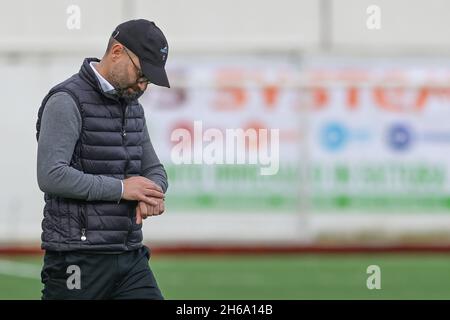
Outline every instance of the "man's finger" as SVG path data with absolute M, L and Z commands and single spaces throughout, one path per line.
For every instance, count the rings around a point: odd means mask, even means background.
M 150 181 L 152 185 L 153 189 L 157 190 L 161 192 L 163 192 L 162 188 L 157 184 L 153 181 L 151 179 Z
M 153 206 L 147 205 L 148 213 L 149 211 L 149 216 L 151 216 L 155 215 L 155 207 L 158 208 L 158 204 L 155 205 L 157 206 Z
M 161 192 L 156 190 L 147 188 L 144 193 L 147 196 L 158 198 L 162 198 L 161 199 L 165 197 L 164 193 Z
M 143 202 L 139 202 L 139 205 L 141 209 L 141 214 L 143 219 L 146 219 L 150 213 L 148 210 L 148 208 L 146 204 L 146 203 Z
M 147 197 L 144 195 L 143 195 L 139 197 L 139 201 L 145 202 L 147 204 L 153 206 L 158 204 L 156 200 L 151 198 L 152 197 Z
M 156 189 L 161 192 L 163 192 L 163 190 L 160 186 L 155 183 Z
M 161 201 L 160 204 L 160 210 L 159 214 L 162 214 L 165 210 L 165 206 L 164 201 Z
M 159 215 L 159 204 L 155 206 L 154 205 L 153 211 L 153 215 Z
M 140 224 L 142 223 L 142 219 L 140 207 L 139 202 L 138 205 L 136 207 L 136 224 Z
M 151 180 L 147 179 L 146 180 L 144 184 L 146 188 L 148 188 L 162 192 L 162 188 L 157 184 Z

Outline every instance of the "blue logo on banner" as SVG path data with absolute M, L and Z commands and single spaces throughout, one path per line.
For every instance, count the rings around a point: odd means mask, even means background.
M 412 143 L 413 135 L 411 129 L 407 126 L 403 124 L 394 124 L 388 129 L 387 138 L 387 142 L 390 147 L 394 150 L 399 151 L 403 151 L 408 150 Z
M 346 144 L 348 140 L 348 132 L 346 128 L 342 125 L 338 123 L 329 123 L 321 130 L 320 139 L 323 146 L 327 149 L 331 151 L 336 151 L 343 148 Z

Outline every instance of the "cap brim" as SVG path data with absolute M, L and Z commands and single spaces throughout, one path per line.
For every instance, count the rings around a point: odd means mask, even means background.
M 163 86 L 169 88 L 170 88 L 170 86 L 166 72 L 164 68 L 165 67 L 159 67 L 155 66 L 144 60 L 140 60 L 142 71 L 145 77 L 152 83 L 159 86 Z

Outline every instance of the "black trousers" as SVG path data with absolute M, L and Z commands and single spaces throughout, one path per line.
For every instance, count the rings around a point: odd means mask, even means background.
M 41 279 L 44 286 L 42 300 L 55 299 L 76 299 L 80 300 L 91 299 L 140 299 L 163 300 L 163 297 L 148 263 L 150 258 L 150 250 L 144 246 L 137 250 L 116 254 L 105 254 L 81 252 L 54 252 L 46 251 L 44 258 L 44 263 L 41 275 Z

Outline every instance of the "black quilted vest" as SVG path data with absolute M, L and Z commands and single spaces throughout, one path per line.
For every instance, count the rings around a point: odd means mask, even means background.
M 97 78 L 89 63 L 98 59 L 87 57 L 78 73 L 52 88 L 44 99 L 39 110 L 36 126 L 37 131 L 36 136 L 39 140 L 40 123 L 45 105 L 50 96 L 56 92 L 67 92 L 76 102 L 82 118 L 82 129 L 69 166 L 88 174 L 103 175 L 123 179 L 127 177 L 140 175 L 144 120 L 144 110 L 137 100 L 127 103 L 113 95 L 103 93 Z M 135 213 L 136 201 L 121 200 L 120 203 L 104 201 L 89 201 L 65 198 L 52 194 L 45 193 L 44 218 L 42 224 L 42 248 L 46 250 L 65 251 L 81 250 L 85 251 L 122 252 L 136 249 L 142 247 L 142 235 L 141 226 L 135 223 Z

